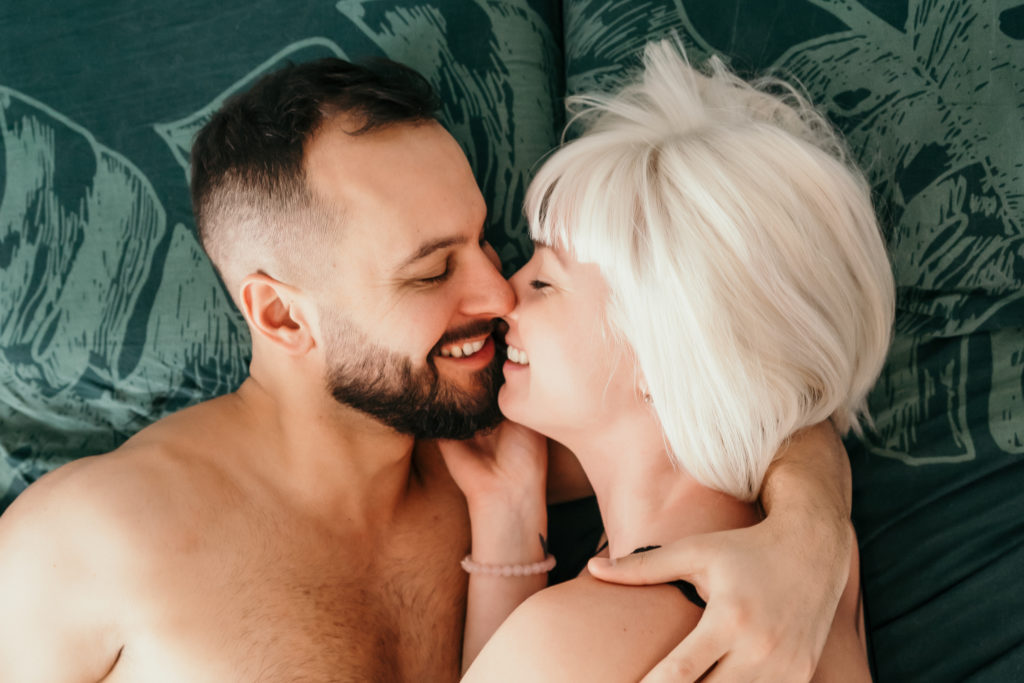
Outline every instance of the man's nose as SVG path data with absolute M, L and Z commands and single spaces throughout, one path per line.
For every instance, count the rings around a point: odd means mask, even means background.
M 495 260 L 484 256 L 476 265 L 474 276 L 472 281 L 468 283 L 467 293 L 463 301 L 463 310 L 468 315 L 476 316 L 503 317 L 515 307 L 516 299 L 512 287 L 503 277 Z

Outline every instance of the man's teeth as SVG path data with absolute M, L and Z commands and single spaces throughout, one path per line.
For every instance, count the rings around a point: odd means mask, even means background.
M 486 343 L 487 339 L 483 339 L 475 342 L 466 342 L 462 344 L 442 347 L 439 354 L 444 357 L 449 357 L 460 358 L 472 355 L 481 350 Z
M 529 360 L 526 352 L 513 346 L 509 345 L 507 349 L 507 358 L 514 363 L 522 365 L 529 365 Z

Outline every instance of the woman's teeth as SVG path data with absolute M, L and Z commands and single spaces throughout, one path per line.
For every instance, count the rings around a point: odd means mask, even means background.
M 440 349 L 440 355 L 444 357 L 449 357 L 460 358 L 472 355 L 481 350 L 486 343 L 487 338 L 474 342 L 466 342 L 462 344 L 458 344 L 446 346 Z
M 529 360 L 526 352 L 513 346 L 509 345 L 507 349 L 507 358 L 512 362 L 521 365 L 529 365 Z

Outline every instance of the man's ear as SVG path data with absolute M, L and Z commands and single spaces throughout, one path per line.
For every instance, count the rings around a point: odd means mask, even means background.
M 311 324 L 312 302 L 304 292 L 262 273 L 251 273 L 241 280 L 239 292 L 240 308 L 254 334 L 258 334 L 284 351 L 293 355 L 302 355 L 315 346 L 315 339 Z

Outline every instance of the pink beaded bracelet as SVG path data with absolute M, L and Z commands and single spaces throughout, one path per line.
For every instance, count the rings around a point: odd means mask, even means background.
M 468 554 L 460 563 L 463 569 L 468 573 L 477 573 L 495 576 L 509 577 L 518 576 L 529 576 L 546 573 L 552 570 L 556 564 L 555 556 L 548 555 L 544 560 L 529 564 L 495 565 L 474 562 Z

